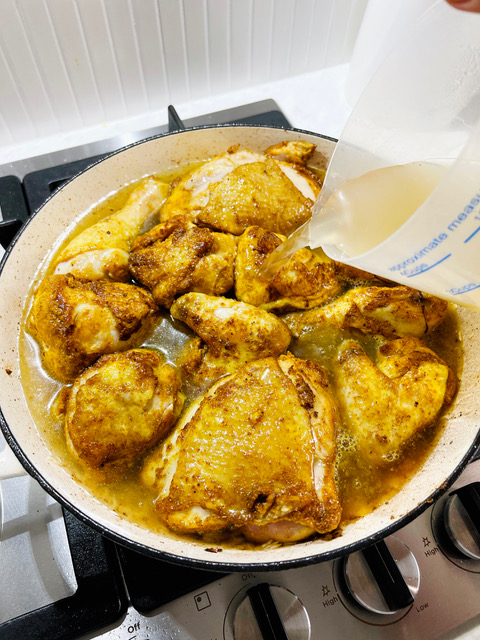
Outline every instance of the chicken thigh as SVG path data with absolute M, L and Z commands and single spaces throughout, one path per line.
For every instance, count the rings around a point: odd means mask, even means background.
M 335 263 L 321 252 L 314 252 L 307 248 L 300 249 L 270 278 L 263 274 L 261 268 L 268 256 L 285 240 L 285 236 L 273 233 L 257 226 L 250 226 L 239 239 L 235 266 L 235 292 L 237 299 L 276 313 L 297 309 L 305 309 L 319 305 L 332 299 L 340 293 L 343 286 L 336 273 Z
M 368 357 L 358 342 L 348 339 L 341 345 L 335 367 L 335 382 L 342 420 L 347 431 L 355 437 L 356 446 L 373 465 L 390 462 L 400 455 L 405 445 L 415 436 L 435 422 L 443 406 L 451 402 L 456 388 L 455 376 L 448 366 L 418 338 L 400 338 L 382 345 L 378 350 L 378 355 L 375 363 Z
M 340 329 L 349 328 L 357 329 L 365 333 L 378 334 L 389 338 L 410 336 L 419 337 L 438 326 L 447 314 L 448 303 L 441 299 L 404 286 L 390 287 L 378 287 L 359 287 L 351 289 L 331 303 L 305 311 L 292 312 L 282 317 L 294 336 L 298 337 L 321 326 L 330 325 Z
M 140 344 L 152 328 L 156 315 L 157 307 L 149 293 L 134 285 L 103 280 L 84 282 L 70 275 L 54 275 L 45 277 L 35 294 L 28 320 L 29 330 L 40 345 L 43 363 L 47 371 L 59 381 L 69 383 L 85 368 L 93 363 L 100 355 L 128 349 Z
M 156 226 L 145 234 L 137 238 L 133 245 L 129 262 L 130 270 L 135 279 L 151 291 L 156 303 L 169 309 L 175 297 L 191 291 L 196 291 L 218 296 L 229 291 L 233 286 L 234 261 L 236 250 L 236 239 L 228 234 L 212 232 L 208 229 L 199 228 L 191 224 L 168 222 Z
M 335 482 L 335 471 L 337 410 L 326 376 L 321 368 L 313 363 L 299 360 L 288 354 L 277 359 L 270 357 L 247 364 L 231 375 L 218 381 L 207 393 L 192 405 L 167 438 L 147 459 L 142 470 L 142 481 L 158 493 L 156 504 L 159 516 L 169 527 L 178 532 L 199 534 L 237 528 L 257 540 L 268 538 L 291 542 L 299 536 L 330 532 L 338 526 L 341 513 Z
M 146 221 L 157 212 L 168 193 L 169 185 L 153 177 L 149 177 L 142 180 L 131 193 L 126 203 L 119 211 L 84 230 L 69 243 L 56 259 L 54 263 L 56 274 L 71 274 L 81 279 L 92 280 L 106 278 L 116 281 L 128 281 L 130 277 L 128 266 L 129 251 L 134 238 L 140 233 Z
M 286 160 L 276 160 L 280 155 L 270 148 L 270 155 L 260 154 L 235 147 L 205 163 L 179 181 L 160 210 L 160 220 L 165 221 L 180 217 L 210 228 L 239 235 L 250 225 L 260 224 L 266 229 L 288 235 L 307 220 L 311 214 L 311 209 L 320 189 L 319 179 L 306 169 L 305 163 L 315 147 L 307 143 L 284 143 Z M 295 144 L 299 145 L 296 156 L 293 151 Z
M 179 415 L 183 405 L 184 397 L 180 392 L 181 382 L 173 367 L 165 363 L 158 353 L 144 348 L 99 357 L 98 361 L 77 377 L 68 395 L 65 418 L 65 431 L 67 446 L 78 459 L 89 467 L 97 468 L 106 466 L 130 464 L 167 434 Z
M 286 350 L 290 341 L 290 334 L 285 324 L 274 315 L 250 305 L 230 299 L 209 296 L 198 293 L 190 293 L 181 297 L 172 305 L 171 313 L 174 318 L 185 323 L 200 337 L 189 344 L 181 363 L 185 371 L 192 376 L 193 383 L 202 387 L 221 376 L 234 371 L 247 362 L 268 356 L 278 356 Z

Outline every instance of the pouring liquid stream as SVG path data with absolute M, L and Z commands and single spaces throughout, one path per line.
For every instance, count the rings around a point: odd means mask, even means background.
M 269 257 L 264 266 L 264 274 L 271 278 L 291 257 L 299 249 L 306 246 L 312 248 L 334 246 L 348 258 L 354 258 L 367 252 L 379 245 L 405 223 L 434 190 L 446 172 L 446 166 L 425 162 L 416 162 L 403 165 L 391 166 L 375 170 L 353 179 L 348 180 L 338 187 L 323 205 L 320 199 L 314 205 L 312 218 L 293 233 Z

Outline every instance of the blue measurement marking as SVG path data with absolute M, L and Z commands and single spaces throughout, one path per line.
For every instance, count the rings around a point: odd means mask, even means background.
M 435 267 L 450 257 L 451 257 L 451 253 L 445 256 L 441 259 L 435 263 L 427 267 L 422 270 L 415 273 L 407 276 L 408 278 L 414 277 L 431 269 Z
M 464 240 L 464 243 L 466 243 L 474 237 L 480 230 L 480 226 Z
M 472 286 L 470 288 L 466 289 L 463 290 L 463 289 L 456 292 L 449 290 L 452 295 L 461 295 L 459 294 L 467 293 L 476 289 L 480 288 L 480 284 Z

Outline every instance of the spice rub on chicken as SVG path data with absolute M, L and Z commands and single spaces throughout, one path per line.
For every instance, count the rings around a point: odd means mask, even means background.
M 376 334 L 390 338 L 410 336 L 421 337 L 439 325 L 446 316 L 448 308 L 447 302 L 434 296 L 404 286 L 386 287 L 374 286 L 368 287 L 361 286 L 351 289 L 330 303 L 307 310 L 286 314 L 283 319 L 295 337 L 299 337 L 320 327 L 328 325 L 342 329 L 350 328 L 359 330 L 363 333 Z
M 337 274 L 336 264 L 321 251 L 314 252 L 307 248 L 300 249 L 270 278 L 263 274 L 261 269 L 268 257 L 286 238 L 258 226 L 249 226 L 239 239 L 235 265 L 235 295 L 239 300 L 276 313 L 285 312 L 294 309 L 305 309 L 318 306 L 336 297 L 342 290 L 344 286 Z
M 54 261 L 55 274 L 70 274 L 85 280 L 93 280 L 106 278 L 116 281 L 128 281 L 130 277 L 128 266 L 129 254 L 133 240 L 142 230 L 149 218 L 157 212 L 168 194 L 169 185 L 153 176 L 142 180 L 130 194 L 124 206 L 113 214 L 86 229 L 70 241 Z
M 204 533 L 241 528 L 245 535 L 260 541 L 264 536 L 282 541 L 293 541 L 313 534 L 330 532 L 339 525 L 341 510 L 334 479 L 336 442 L 337 408 L 326 376 L 319 366 L 288 354 L 277 358 L 265 358 L 243 366 L 234 374 L 220 380 L 188 409 L 169 436 L 146 460 L 141 476 L 144 483 L 154 489 L 158 496 L 155 503 L 158 514 L 172 530 L 184 533 Z
M 160 222 L 181 218 L 212 229 L 239 235 L 250 225 L 260 225 L 268 230 L 288 235 L 310 218 L 312 206 L 320 190 L 319 178 L 307 169 L 306 163 L 314 152 L 315 146 L 301 141 L 284 143 L 271 147 L 262 154 L 234 147 L 205 163 L 185 176 L 175 185 L 160 211 Z
M 287 349 L 291 338 L 289 330 L 281 320 L 272 314 L 242 302 L 226 298 L 209 296 L 199 293 L 189 293 L 178 299 L 172 306 L 171 311 L 172 317 L 183 322 L 199 336 L 188 343 L 179 363 L 182 367 L 188 380 L 197 386 L 204 387 L 218 378 L 234 371 L 244 364 L 269 356 L 279 356 Z
M 236 240 L 231 234 L 219 233 L 178 220 L 157 225 L 148 232 L 138 237 L 133 244 L 129 260 L 130 272 L 136 280 L 150 290 L 157 304 L 169 308 L 173 302 L 174 298 L 191 291 L 214 295 L 221 295 L 228 292 L 233 286 Z
M 166 435 L 178 417 L 183 406 L 184 396 L 180 391 L 181 381 L 174 368 L 164 362 L 164 358 L 156 352 L 145 349 L 137 349 L 103 356 L 76 378 L 68 394 L 65 413 L 65 433 L 67 445 L 74 456 L 89 467 L 102 468 L 106 466 L 131 464 Z
M 132 284 L 98 280 L 85 282 L 70 275 L 50 275 L 44 279 L 35 294 L 28 320 L 28 328 L 40 345 L 43 363 L 49 374 L 61 382 L 70 383 L 86 367 L 93 363 L 101 355 L 125 350 L 140 345 L 152 328 L 155 320 L 157 308 L 149 292 Z
M 400 338 L 380 346 L 375 362 L 370 359 L 358 342 L 349 339 L 341 345 L 335 365 L 335 386 L 345 430 L 354 436 L 357 448 L 372 464 L 384 464 L 397 458 L 410 441 L 423 430 L 433 425 L 443 407 L 451 402 L 456 389 L 456 380 L 454 374 L 444 361 L 431 350 L 418 338 Z

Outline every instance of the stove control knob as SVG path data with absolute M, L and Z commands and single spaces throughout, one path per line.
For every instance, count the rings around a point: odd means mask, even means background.
M 360 606 L 371 612 L 378 614 L 392 614 L 405 609 L 412 605 L 419 588 L 420 580 L 420 573 L 417 561 L 412 553 L 404 543 L 394 537 L 390 537 L 387 543 L 382 541 L 350 555 L 345 559 L 343 568 L 345 585 L 348 593 Z
M 451 492 L 446 502 L 444 509 L 444 523 L 446 532 L 458 551 L 469 559 L 480 560 L 480 482 L 475 482 L 459 488 Z
M 249 588 L 244 599 L 240 603 L 236 610 L 234 617 L 234 640 L 311 640 L 311 630 L 309 617 L 302 603 L 292 592 L 283 587 L 262 583 Z

